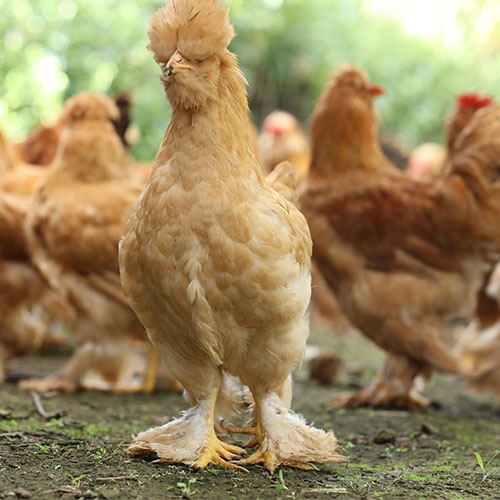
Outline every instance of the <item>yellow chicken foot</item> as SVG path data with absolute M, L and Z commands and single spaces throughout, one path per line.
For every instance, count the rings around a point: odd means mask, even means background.
M 257 428 L 249 426 L 236 426 L 229 424 L 224 427 L 229 432 L 235 434 L 250 434 L 256 437 L 251 438 L 248 442 L 243 445 L 243 448 L 251 448 L 258 445 L 259 443 L 257 436 Z
M 127 451 L 133 455 L 150 455 L 154 452 L 158 457 L 160 462 L 179 463 L 184 463 L 198 469 L 204 468 L 209 464 L 216 464 L 235 471 L 247 471 L 243 467 L 230 461 L 246 454 L 245 450 L 237 446 L 223 442 L 216 435 L 214 425 L 214 411 L 218 390 L 214 390 L 208 398 L 201 399 L 197 405 L 184 412 L 182 416 L 162 426 L 150 429 L 137 435 Z
M 263 464 L 271 474 L 281 465 L 306 470 L 316 469 L 311 462 L 342 462 L 346 459 L 337 453 L 337 445 L 335 435 L 330 431 L 325 431 L 309 426 L 301 416 L 293 413 L 283 405 L 281 398 L 276 394 L 271 394 L 265 397 L 255 397 L 256 403 L 255 412 L 258 416 L 255 428 L 249 427 L 231 427 L 227 430 L 233 430 L 254 435 L 259 448 L 249 457 L 239 460 L 238 464 L 244 466 L 250 464 Z
M 250 457 L 239 460 L 239 464 L 246 465 L 251 465 L 260 463 L 264 464 L 265 468 L 272 473 L 280 465 L 282 465 L 309 470 L 313 468 L 310 464 L 295 462 L 295 461 L 279 459 L 276 453 L 272 450 L 273 446 L 269 446 L 265 451 L 263 448 L 263 444 L 265 440 L 270 441 L 265 432 L 259 420 L 255 427 L 246 426 L 240 427 L 230 425 L 225 428 L 230 432 L 245 434 L 252 434 L 256 436 L 243 446 L 248 447 L 259 445 L 259 447 Z
M 217 464 L 235 471 L 242 471 L 249 472 L 245 468 L 230 462 L 230 460 L 233 460 L 246 453 L 243 449 L 235 445 L 231 445 L 220 440 L 216 435 L 212 426 L 212 431 L 210 432 L 208 444 L 207 444 L 199 457 L 192 466 L 199 469 L 206 467 L 210 463 Z

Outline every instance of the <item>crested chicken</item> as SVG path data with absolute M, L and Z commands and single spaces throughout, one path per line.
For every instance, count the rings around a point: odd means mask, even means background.
M 289 161 L 294 166 L 296 173 L 296 185 L 300 184 L 307 173 L 310 159 L 310 149 L 308 139 L 297 118 L 290 113 L 281 110 L 277 110 L 269 114 L 263 121 L 261 131 L 258 137 L 258 151 L 260 164 L 264 174 L 270 173 L 277 164 L 283 161 Z
M 426 407 L 430 402 L 419 393 L 415 384 L 418 376 L 428 377 L 435 370 L 445 373 L 456 372 L 457 364 L 448 335 L 447 322 L 458 317 L 470 317 L 474 311 L 478 289 L 498 250 L 500 228 L 496 222 L 500 213 L 500 188 L 497 171 L 500 156 L 499 127 L 495 122 L 500 115 L 500 107 L 490 107 L 478 112 L 456 140 L 443 176 L 432 182 L 420 182 L 398 172 L 382 155 L 376 139 L 377 119 L 373 105 L 373 96 L 380 92 L 368 83 L 365 76 L 357 67 L 348 67 L 335 74 L 327 85 L 313 112 L 310 125 L 312 159 L 309 175 L 299 189 L 298 204 L 308 221 L 313 241 L 313 256 L 325 278 L 336 294 L 342 309 L 355 327 L 387 352 L 387 357 L 380 373 L 368 388 L 360 392 L 339 397 L 336 405 L 352 407 L 364 405 L 383 406 Z
M 307 224 L 300 212 L 266 182 L 256 158 L 249 131 L 249 113 L 244 80 L 234 55 L 226 48 L 234 35 L 227 8 L 215 0 L 172 0 L 152 17 L 148 33 L 149 47 L 161 69 L 161 81 L 171 105 L 171 120 L 155 160 L 146 188 L 134 206 L 120 245 L 120 265 L 123 290 L 155 345 L 183 387 L 191 407 L 180 417 L 136 435 L 128 451 L 133 455 L 156 453 L 161 461 L 183 463 L 198 469 L 212 463 L 239 470 L 246 464 L 262 463 L 270 471 L 281 465 L 310 468 L 309 462 L 340 461 L 334 432 L 313 428 L 291 410 L 291 368 L 304 355 L 309 328 L 307 311 L 310 295 L 310 264 L 311 242 Z M 250 433 L 257 450 L 250 456 L 235 462 L 246 450 L 223 441 L 221 435 L 231 407 L 242 407 L 236 391 L 230 391 L 229 376 L 237 377 L 253 396 L 253 420 L 242 428 L 225 425 L 225 431 Z
M 81 92 L 66 102 L 61 118 L 65 125 L 59 152 L 35 192 L 25 223 L 26 235 L 30 257 L 40 272 L 55 291 L 72 304 L 77 313 L 73 327 L 77 346 L 71 358 L 61 369 L 45 378 L 22 381 L 21 387 L 42 392 L 53 390 L 71 391 L 85 386 L 85 377 L 97 371 L 103 382 L 99 387 L 119 391 L 152 390 L 154 365 L 138 380 L 141 373 L 129 375 L 127 362 L 132 340 L 147 344 L 147 337 L 143 327 L 126 301 L 121 288 L 118 265 L 118 244 L 131 208 L 143 188 L 135 179 L 130 158 L 112 123 L 118 116 L 118 110 L 113 100 L 98 94 Z

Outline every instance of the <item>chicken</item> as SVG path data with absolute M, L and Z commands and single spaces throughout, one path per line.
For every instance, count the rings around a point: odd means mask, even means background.
M 262 169 L 265 174 L 272 177 L 279 169 L 280 162 L 289 161 L 295 168 L 295 186 L 299 185 L 307 174 L 310 160 L 310 152 L 309 141 L 298 120 L 290 113 L 279 110 L 271 113 L 264 120 L 261 132 L 258 137 L 258 147 L 259 161 Z M 324 279 L 313 262 L 312 271 L 311 322 L 316 329 L 325 325 L 339 331 L 347 330 L 350 326 L 348 321 L 340 311 L 335 297 L 324 283 Z
M 311 241 L 306 222 L 296 207 L 266 183 L 252 147 L 244 79 L 238 69 L 235 56 L 226 48 L 234 34 L 227 9 L 216 0 L 172 0 L 152 17 L 148 33 L 151 51 L 162 70 L 161 80 L 171 105 L 171 120 L 153 165 L 148 184 L 133 208 L 120 245 L 120 265 L 123 290 L 163 358 L 184 387 L 191 407 L 180 417 L 137 435 L 128 450 L 133 455 L 156 453 L 161 461 L 183 463 L 199 469 L 213 462 L 237 471 L 247 464 L 263 463 L 270 472 L 281 465 L 309 468 L 309 462 L 340 461 L 334 432 L 313 428 L 291 410 L 291 368 L 304 355 L 308 330 L 307 310 L 310 296 L 310 263 Z M 227 426 L 227 431 L 251 433 L 258 450 L 236 463 L 232 460 L 244 453 L 243 448 L 222 441 L 221 417 L 229 418 L 228 406 L 241 407 L 235 393 L 229 393 L 229 376 L 237 377 L 253 395 L 255 421 L 242 428 Z
M 310 149 L 308 139 L 299 122 L 292 114 L 281 110 L 278 110 L 271 113 L 264 119 L 261 131 L 258 137 L 258 147 L 259 159 L 263 172 L 267 174 L 272 171 L 277 164 L 283 161 L 290 161 L 296 170 L 296 184 L 299 185 L 307 173 L 310 159 Z
M 0 190 L 25 195 L 30 195 L 36 184 L 45 174 L 45 169 L 38 166 L 25 163 L 16 146 L 0 131 Z
M 77 346 L 70 360 L 58 371 L 43 379 L 22 381 L 21 387 L 43 392 L 52 390 L 71 391 L 82 387 L 85 376 L 96 370 L 107 383 L 109 389 L 122 391 L 151 390 L 155 381 L 147 377 L 140 381 L 124 379 L 120 376 L 126 368 L 125 354 L 130 350 L 129 338 L 146 344 L 147 338 L 144 329 L 124 297 L 118 273 L 118 244 L 131 208 L 143 188 L 135 179 L 129 156 L 111 122 L 119 116 L 114 101 L 98 94 L 82 92 L 69 99 L 65 105 L 61 119 L 65 124 L 65 131 L 61 139 L 61 149 L 46 176 L 35 192 L 26 220 L 26 236 L 31 259 L 54 290 L 71 303 L 78 313 L 74 328 Z
M 448 154 L 451 154 L 452 148 L 455 141 L 458 136 L 471 120 L 476 111 L 490 105 L 495 101 L 490 97 L 471 92 L 461 94 L 457 97 L 455 106 L 453 110 L 445 119 L 445 126 L 446 140 L 448 147 Z M 478 296 L 474 323 L 468 327 L 469 332 L 476 328 L 480 330 L 491 327 L 496 321 L 500 320 L 500 310 L 498 302 L 491 294 L 487 293 L 487 289 L 493 269 L 484 277 L 482 286 L 479 291 Z
M 22 160 L 28 164 L 46 166 L 52 163 L 56 155 L 64 128 L 64 124 L 58 121 L 52 125 L 40 124 L 28 135 L 24 141 L 18 144 L 18 148 L 20 152 Z
M 349 67 L 334 75 L 326 87 L 312 115 L 310 126 L 312 157 L 310 173 L 298 191 L 298 205 L 308 221 L 313 241 L 313 258 L 336 295 L 342 309 L 353 325 L 388 353 L 386 361 L 374 382 L 362 392 L 338 397 L 336 405 L 352 407 L 364 405 L 383 406 L 426 407 L 430 402 L 417 391 L 415 383 L 418 376 L 429 376 L 435 370 L 445 373 L 456 372 L 457 364 L 448 335 L 447 320 L 473 315 L 478 288 L 498 250 L 500 195 L 497 173 L 500 145 L 495 137 L 499 130 L 495 121 L 500 115 L 500 107 L 475 116 L 454 144 L 449 162 L 442 177 L 431 183 L 416 181 L 399 172 L 382 157 L 376 138 L 377 120 L 373 106 L 373 97 L 378 91 L 368 84 L 364 75 L 358 68 Z
M 29 201 L 26 197 L 0 191 L 0 385 L 4 381 L 6 374 L 6 364 L 10 358 L 38 351 L 46 346 L 64 343 L 64 339 L 52 329 L 55 324 L 71 318 L 72 310 L 53 293 L 27 258 L 22 228 Z
M 441 144 L 430 142 L 419 145 L 413 149 L 408 160 L 406 168 L 407 173 L 412 177 L 418 180 L 431 180 L 440 174 L 446 162 L 447 151 Z
M 493 103 L 493 99 L 488 96 L 482 96 L 476 93 L 464 93 L 459 95 L 456 100 L 456 105 L 454 109 L 446 119 L 445 122 L 445 126 L 447 146 L 447 151 L 451 151 L 458 136 L 469 122 L 476 111 Z
M 411 154 L 406 168 L 407 172 L 413 177 L 420 180 L 431 180 L 440 174 L 446 163 L 447 155 L 451 150 L 455 140 L 463 129 L 469 122 L 476 110 L 486 106 L 493 102 L 492 98 L 473 93 L 465 93 L 459 95 L 456 100 L 456 105 L 450 114 L 446 117 L 445 122 L 446 148 L 437 143 L 424 143 L 414 149 Z

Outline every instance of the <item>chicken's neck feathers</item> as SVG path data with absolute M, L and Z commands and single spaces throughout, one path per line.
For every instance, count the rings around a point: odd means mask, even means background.
M 159 151 L 152 168 L 164 168 L 168 163 L 170 169 L 177 168 L 182 177 L 192 174 L 198 176 L 203 175 L 202 165 L 210 165 L 210 170 L 204 169 L 207 176 L 216 179 L 220 182 L 230 177 L 234 179 L 238 177 L 258 179 L 259 184 L 264 185 L 265 181 L 252 146 L 249 112 L 243 77 L 237 68 L 230 66 L 222 67 L 217 89 L 217 100 L 207 100 L 202 107 L 193 107 L 187 108 L 177 101 L 171 102 L 171 119 Z M 169 162 L 170 158 L 175 158 L 175 162 Z

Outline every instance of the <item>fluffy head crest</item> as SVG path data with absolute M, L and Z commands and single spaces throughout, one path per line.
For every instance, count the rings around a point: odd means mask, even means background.
M 465 93 L 458 96 L 457 100 L 459 109 L 470 108 L 478 109 L 490 105 L 493 101 L 492 97 L 487 96 L 482 96 L 478 94 L 472 93 Z
M 117 120 L 119 117 L 119 112 L 115 103 L 112 99 L 97 93 L 93 93 L 81 92 L 67 100 L 62 113 L 62 120 L 73 121 L 88 119 L 99 120 Z
M 172 54 L 177 50 L 187 58 L 193 60 L 203 60 L 214 54 L 225 50 L 234 36 L 234 30 L 229 20 L 228 7 L 220 4 L 219 0 L 171 0 L 166 6 L 158 10 L 155 15 L 151 18 L 148 33 L 150 43 L 148 47 L 154 54 L 155 60 L 160 63 L 168 61 Z

